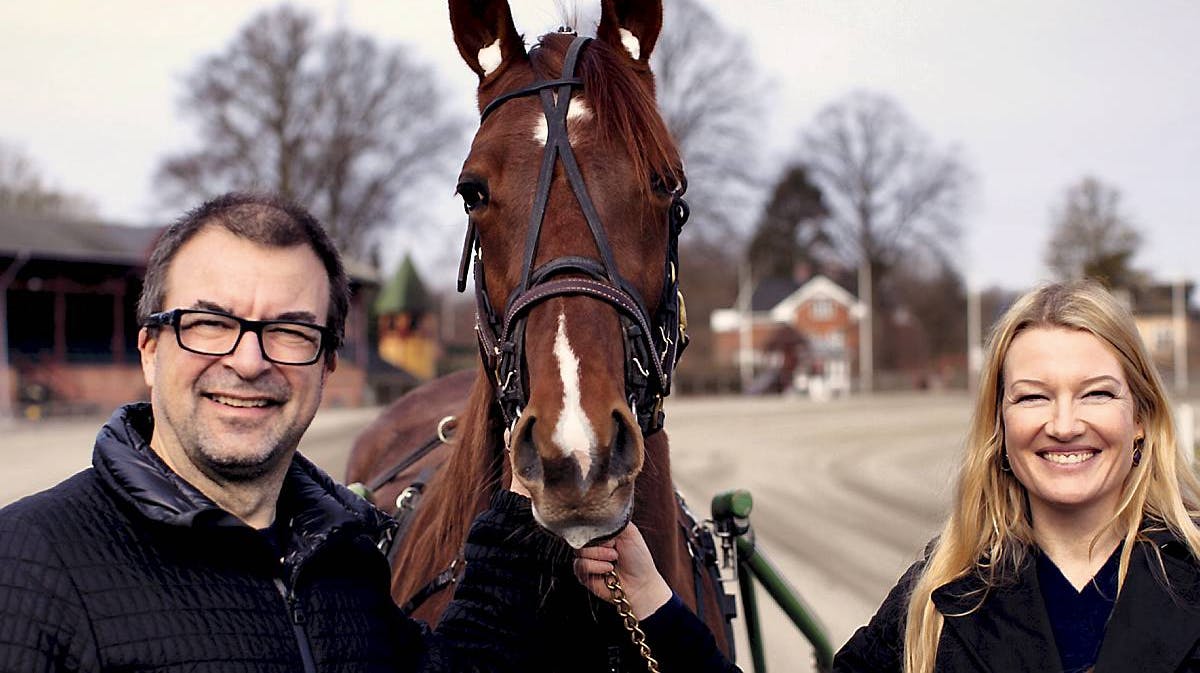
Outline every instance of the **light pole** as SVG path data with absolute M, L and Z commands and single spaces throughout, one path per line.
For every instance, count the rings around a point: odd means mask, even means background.
M 859 301 L 863 308 L 863 314 L 859 324 L 859 357 L 860 391 L 867 394 L 873 390 L 873 314 L 872 291 L 872 275 L 870 261 L 865 253 L 859 267 L 858 279 L 859 291 Z
M 969 276 L 967 280 L 967 354 L 968 392 L 974 392 L 977 388 L 983 360 L 983 354 L 981 340 L 981 306 L 979 284 L 974 277 Z
M 748 391 L 753 381 L 753 353 L 752 294 L 753 290 L 751 262 L 747 250 L 739 267 L 739 287 L 738 300 L 740 317 L 739 322 L 739 334 L 737 356 L 742 395 Z
M 12 262 L 0 276 L 0 422 L 7 422 L 14 417 L 11 367 L 9 352 L 7 318 L 7 291 L 17 274 L 29 259 L 29 251 L 21 250 Z
M 1182 395 L 1188 391 L 1187 339 L 1186 281 L 1182 275 L 1177 280 L 1173 288 L 1173 310 L 1174 380 L 1176 392 Z

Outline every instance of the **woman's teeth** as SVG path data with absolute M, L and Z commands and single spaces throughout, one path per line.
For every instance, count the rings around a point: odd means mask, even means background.
M 1042 454 L 1042 457 L 1051 462 L 1058 464 L 1074 464 L 1083 462 L 1095 456 L 1099 452 L 1089 451 L 1077 452 L 1068 453 L 1054 452 Z

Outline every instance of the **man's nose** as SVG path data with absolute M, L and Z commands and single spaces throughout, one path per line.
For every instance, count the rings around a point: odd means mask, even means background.
M 264 357 L 258 334 L 246 330 L 241 337 L 233 352 L 225 356 L 224 360 L 226 365 L 233 369 L 242 378 L 248 380 L 255 379 L 271 367 L 271 363 Z

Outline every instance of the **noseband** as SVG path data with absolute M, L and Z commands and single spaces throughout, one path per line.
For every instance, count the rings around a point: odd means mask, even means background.
M 546 80 L 497 96 L 481 113 L 481 126 L 491 113 L 510 100 L 535 94 L 540 97 L 548 131 L 525 243 L 521 282 L 509 296 L 502 316 L 494 311 L 486 290 L 481 249 L 474 224 L 469 220 L 459 267 L 458 292 L 465 290 L 467 270 L 473 257 L 475 264 L 476 328 L 482 359 L 490 375 L 507 427 L 514 426 L 528 400 L 524 337 L 526 319 L 533 306 L 557 296 L 587 296 L 607 303 L 618 311 L 624 340 L 626 398 L 644 436 L 657 432 L 663 425 L 662 400 L 670 393 L 673 371 L 687 343 L 686 314 L 678 282 L 678 236 L 690 212 L 682 196 L 687 184 L 682 177 L 674 189 L 668 215 L 669 234 L 662 295 L 656 314 L 650 315 L 636 288 L 619 274 L 604 227 L 590 198 L 567 134 L 567 115 L 573 90 L 584 85 L 575 73 L 578 56 L 592 38 L 576 37 L 567 51 L 561 79 Z M 534 262 L 556 162 L 560 160 L 599 251 L 599 260 L 577 256 L 560 256 L 535 269 Z

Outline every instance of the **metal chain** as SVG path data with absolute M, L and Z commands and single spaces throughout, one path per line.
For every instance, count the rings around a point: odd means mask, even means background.
M 605 574 L 605 583 L 612 595 L 612 600 L 622 618 L 624 627 L 629 632 L 631 640 L 646 663 L 648 673 L 660 673 L 659 663 L 652 655 L 650 648 L 645 642 L 646 636 L 632 610 L 617 574 L 614 569 Z

